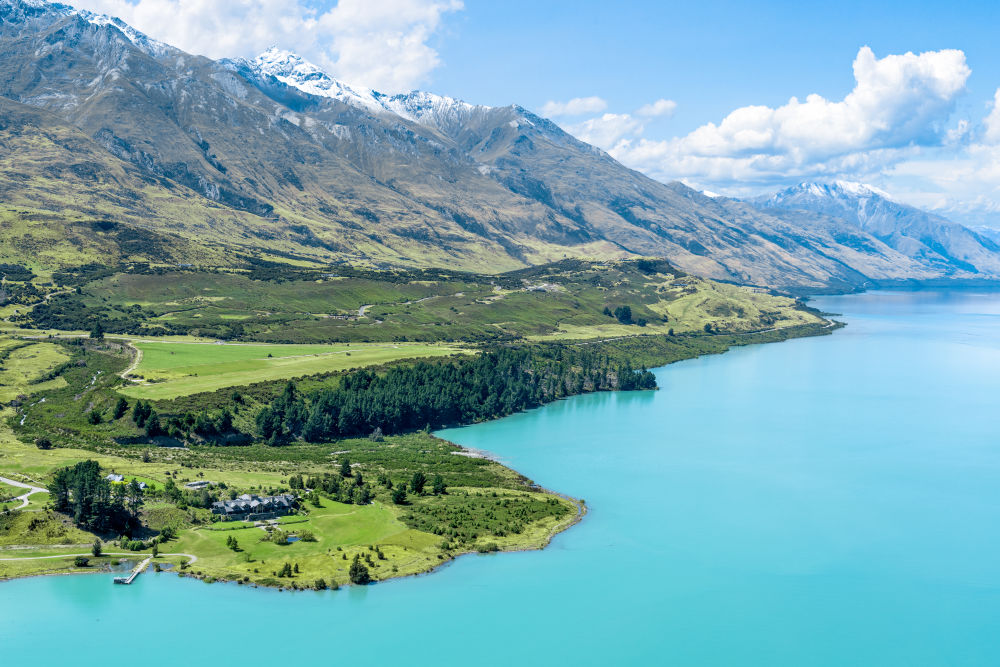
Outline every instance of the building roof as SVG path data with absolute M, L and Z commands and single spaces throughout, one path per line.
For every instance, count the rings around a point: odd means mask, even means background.
M 295 502 L 295 496 L 289 494 L 261 497 L 254 495 L 244 494 L 235 499 L 213 502 L 212 507 L 228 514 L 235 513 L 260 513 L 278 509 L 284 509 L 291 508 Z

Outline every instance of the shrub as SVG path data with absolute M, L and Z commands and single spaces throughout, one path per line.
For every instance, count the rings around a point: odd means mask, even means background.
M 89 558 L 82 556 L 77 556 L 74 560 L 74 566 L 79 568 L 88 567 L 89 565 Z
M 365 585 L 371 582 L 371 577 L 368 569 L 360 560 L 360 556 L 356 554 L 349 570 L 349 575 L 351 582 L 357 585 Z

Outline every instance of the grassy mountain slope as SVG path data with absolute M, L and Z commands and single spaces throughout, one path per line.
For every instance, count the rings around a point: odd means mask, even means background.
M 176 263 L 234 265 L 250 254 L 280 261 L 447 267 L 482 272 L 500 272 L 570 257 L 612 259 L 639 255 L 665 257 L 681 269 L 711 278 L 800 290 L 851 289 L 872 280 L 946 277 L 948 273 L 865 229 L 818 215 L 792 219 L 741 202 L 706 197 L 679 183 L 663 184 L 643 176 L 519 106 L 484 108 L 424 93 L 379 98 L 381 107 L 304 92 L 293 80 L 254 61 L 213 61 L 152 42 L 127 28 L 94 21 L 63 6 L 17 0 L 0 0 L 0 92 L 6 113 L 21 115 L 3 129 L 0 160 L 5 166 L 8 200 L 28 212 L 21 217 L 47 220 L 44 233 L 20 231 L 22 248 L 41 247 L 59 235 L 54 220 L 101 217 L 161 235 L 177 234 L 198 247 L 186 247 L 178 240 L 163 241 L 163 256 Z M 74 140 L 38 160 L 34 135 L 60 124 L 58 133 Z M 96 235 L 86 247 L 118 259 L 127 253 L 110 240 Z M 64 251 L 52 250 L 35 261 L 57 263 Z M 13 140 L 10 127 L 36 128 Z

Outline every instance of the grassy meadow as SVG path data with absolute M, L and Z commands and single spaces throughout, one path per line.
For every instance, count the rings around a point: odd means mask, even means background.
M 126 396 L 143 399 L 166 399 L 230 387 L 383 364 L 408 359 L 439 357 L 470 352 L 461 346 L 411 343 L 335 345 L 206 344 L 200 343 L 140 341 L 133 344 L 141 353 L 140 364 L 129 374 L 132 378 L 143 382 L 119 390 Z

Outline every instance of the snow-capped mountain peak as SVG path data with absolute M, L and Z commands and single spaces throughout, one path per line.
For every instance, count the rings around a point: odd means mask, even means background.
M 837 180 L 830 183 L 803 182 L 774 194 L 771 199 L 781 199 L 796 196 L 809 196 L 827 199 L 840 199 L 844 198 L 859 199 L 869 198 L 876 196 L 891 201 L 895 201 L 889 193 L 874 186 L 858 182 L 842 180 Z
M 382 111 L 387 109 L 381 100 L 385 96 L 370 89 L 351 86 L 329 76 L 319 67 L 293 52 L 272 46 L 251 61 L 244 61 L 251 70 L 263 75 L 271 76 L 285 84 L 313 96 L 335 99 L 363 108 Z
M 434 126 L 460 119 L 462 114 L 477 109 L 486 109 L 452 98 L 419 91 L 391 96 L 369 88 L 350 85 L 328 75 L 324 70 L 293 52 L 272 46 L 252 60 L 238 61 L 258 75 L 270 76 L 287 85 L 310 95 L 335 99 L 371 111 L 388 112 L 414 122 Z
M 133 44 L 147 54 L 153 56 L 161 56 L 176 49 L 166 44 L 153 39 L 124 22 L 119 18 L 75 8 L 68 5 L 44 0 L 0 0 L 0 7 L 6 7 L 12 10 L 22 9 L 26 7 L 37 11 L 36 13 L 46 13 L 62 17 L 77 16 L 87 22 L 99 27 L 112 26 L 120 32 Z
M 833 185 L 843 192 L 856 197 L 864 197 L 874 195 L 881 197 L 888 200 L 893 200 L 892 196 L 887 192 L 876 187 L 868 184 L 850 181 L 836 180 Z
M 770 195 L 753 200 L 758 207 L 771 208 L 805 209 L 822 212 L 840 217 L 845 215 L 863 227 L 875 209 L 884 210 L 906 206 L 898 202 L 888 193 L 874 186 L 858 182 L 838 180 L 830 183 L 803 182 Z
M 428 120 L 433 119 L 439 122 L 450 119 L 456 118 L 463 112 L 473 111 L 477 106 L 453 98 L 420 91 L 414 91 L 410 93 L 396 95 L 386 100 L 385 107 L 399 115 L 414 121 L 424 123 Z

